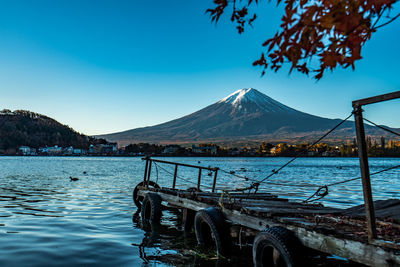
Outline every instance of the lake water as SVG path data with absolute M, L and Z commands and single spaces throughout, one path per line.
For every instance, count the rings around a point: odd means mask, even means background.
M 132 200 L 132 189 L 143 179 L 144 163 L 140 158 L 61 157 L 60 157 L 0 157 L 0 266 L 172 266 L 196 266 L 200 265 L 225 266 L 242 266 L 251 265 L 251 259 L 238 255 L 229 261 L 221 261 L 214 258 L 204 257 L 197 250 L 194 234 L 184 235 L 180 230 L 180 215 L 170 211 L 164 212 L 161 225 L 143 227 Z M 291 199 L 304 200 L 316 190 L 318 186 L 359 176 L 358 158 L 300 158 L 269 179 L 270 182 L 289 185 L 264 184 L 260 187 L 261 191 L 271 192 Z M 262 179 L 288 161 L 288 158 L 165 158 L 167 160 L 220 168 L 253 179 Z M 321 202 L 326 206 L 345 207 L 362 204 L 361 180 L 331 187 L 328 194 Z M 400 198 L 400 170 L 396 169 L 372 177 L 374 199 Z M 251 182 L 219 171 L 217 188 L 231 188 L 247 186 Z M 162 186 L 171 186 L 173 167 L 161 165 L 152 169 L 152 180 L 156 180 Z M 182 188 L 193 187 L 197 180 L 197 173 L 187 168 L 181 168 L 177 185 Z M 371 172 L 398 165 L 400 159 L 383 159 L 371 158 L 370 162 Z M 206 187 L 210 185 L 212 178 L 204 172 L 203 178 Z M 72 183 L 69 176 L 80 178 Z M 245 248 L 244 255 L 249 255 Z

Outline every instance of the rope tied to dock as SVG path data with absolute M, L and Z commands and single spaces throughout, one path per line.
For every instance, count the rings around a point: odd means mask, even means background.
M 308 203 L 313 202 L 319 200 L 323 198 L 327 195 L 328 195 L 329 191 L 328 186 L 322 186 L 318 188 L 310 197 L 303 201 L 304 203 Z M 313 199 L 311 199 L 315 197 L 317 198 Z
M 230 195 L 228 191 L 224 190 L 223 189 L 218 203 L 220 207 L 224 210 L 225 209 L 224 204 L 224 197 L 225 195 L 229 197 L 228 198 L 230 204 L 234 204 L 235 202 L 231 195 Z

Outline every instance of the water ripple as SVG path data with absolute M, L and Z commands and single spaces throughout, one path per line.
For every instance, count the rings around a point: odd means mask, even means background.
M 195 255 L 196 242 L 193 236 L 184 236 L 180 230 L 180 215 L 169 211 L 164 213 L 163 222 L 158 230 L 141 224 L 137 214 L 131 215 L 137 209 L 133 206 L 131 192 L 135 185 L 143 179 L 144 163 L 138 158 L 0 157 L 0 261 L 2 266 L 45 266 L 49 265 L 66 266 L 76 265 L 117 266 L 146 266 L 153 263 L 158 266 L 183 265 L 197 266 L 205 263 Z M 263 184 L 259 190 L 280 195 L 292 199 L 303 200 L 313 193 L 318 186 L 359 176 L 358 159 L 331 158 L 327 159 L 309 158 L 300 158 L 268 180 L 272 183 L 296 184 L 300 186 L 283 186 L 271 184 Z M 199 159 L 203 166 L 219 167 L 259 181 L 288 160 L 283 158 L 170 158 L 168 159 L 195 165 Z M 323 200 L 323 204 L 338 207 L 346 207 L 363 203 L 361 182 L 358 180 L 330 188 L 329 195 Z M 374 199 L 393 198 L 400 198 L 400 170 L 392 170 L 387 173 L 374 176 L 372 180 Z M 220 172 L 216 187 L 232 187 L 247 186 L 250 182 Z M 197 181 L 197 172 L 187 168 L 181 168 L 180 176 L 191 180 L 193 184 L 178 179 L 177 184 L 182 188 L 192 187 Z M 399 164 L 398 159 L 370 159 L 371 172 Z M 153 169 L 152 176 L 162 186 L 172 186 L 171 174 Z M 201 177 L 205 185 L 211 186 L 213 178 L 205 174 Z M 79 181 L 71 182 L 69 176 L 78 177 Z M 248 264 L 248 262 L 240 263 L 242 259 L 237 259 L 237 266 Z M 167 170 L 173 173 L 173 166 L 166 166 Z

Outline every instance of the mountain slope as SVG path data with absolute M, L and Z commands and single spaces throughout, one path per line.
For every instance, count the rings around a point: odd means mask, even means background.
M 36 148 L 41 147 L 58 145 L 63 147 L 70 146 L 81 148 L 87 148 L 89 145 L 89 139 L 87 136 L 77 133 L 72 129 L 46 116 L 28 111 L 22 110 L 18 110 L 13 112 L 9 110 L 2 110 L 0 113 L 0 150 L 16 149 L 20 146 L 28 146 Z
M 295 110 L 263 94 L 255 89 L 250 88 L 239 90 L 215 103 L 187 116 L 158 125 L 130 130 L 122 132 L 99 136 L 109 140 L 119 142 L 120 145 L 138 142 L 163 143 L 183 143 L 212 141 L 217 142 L 247 140 L 267 140 L 272 141 L 303 140 L 310 140 L 335 126 L 341 120 L 323 118 Z M 353 123 L 346 121 L 341 129 L 331 136 L 331 140 L 340 139 L 352 139 L 354 135 Z

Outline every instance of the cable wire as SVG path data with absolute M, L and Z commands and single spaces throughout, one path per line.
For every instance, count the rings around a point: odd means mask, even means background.
M 327 195 L 328 195 L 328 188 L 334 186 L 345 183 L 360 179 L 363 177 L 359 176 L 358 177 L 352 178 L 345 180 L 329 184 L 325 185 L 319 187 L 314 194 L 310 196 L 310 197 L 303 201 L 304 202 L 306 203 L 315 201 L 321 199 Z M 369 174 L 372 176 L 398 168 L 400 168 L 400 164 L 395 166 L 394 166 L 378 171 Z M 314 196 L 318 196 L 318 198 L 311 200 Z M 325 189 L 327 190 L 322 193 L 320 192 L 323 190 Z
M 398 136 L 400 136 L 400 134 L 392 130 L 386 128 L 371 121 L 365 118 L 362 118 L 366 121 L 383 130 Z

